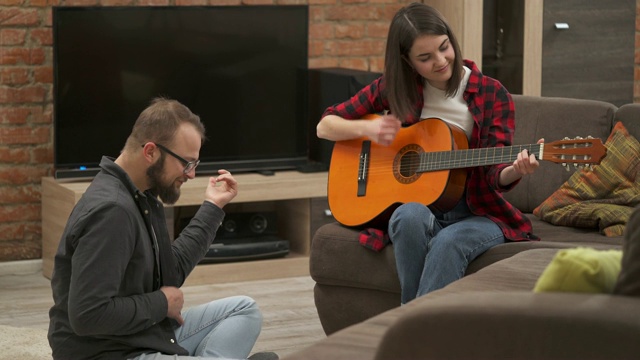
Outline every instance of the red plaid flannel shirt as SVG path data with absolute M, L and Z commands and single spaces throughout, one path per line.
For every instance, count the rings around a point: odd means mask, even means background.
M 483 75 L 473 61 L 465 60 L 465 65 L 472 70 L 468 83 L 463 95 L 475 122 L 469 148 L 483 148 L 511 146 L 515 128 L 514 105 L 511 96 L 499 81 Z M 514 187 L 517 182 L 502 188 L 498 182 L 500 173 L 509 163 L 489 166 L 471 168 L 466 182 L 466 200 L 470 209 L 475 215 L 487 217 L 496 223 L 502 230 L 506 238 L 511 241 L 532 240 L 540 240 L 532 232 L 531 222 L 516 208 L 505 200 L 501 193 Z M 334 114 L 347 119 L 358 119 L 367 114 L 380 113 L 390 108 L 385 93 L 385 80 L 383 75 L 361 90 L 350 99 L 344 102 L 327 108 L 323 115 Z M 389 241 L 385 229 L 364 229 L 360 235 L 360 243 L 379 252 Z M 420 101 L 415 104 L 415 113 L 410 117 L 403 120 L 403 126 L 408 126 L 420 120 L 420 115 L 425 101 L 420 96 Z M 419 80 L 416 91 L 423 92 L 423 82 Z

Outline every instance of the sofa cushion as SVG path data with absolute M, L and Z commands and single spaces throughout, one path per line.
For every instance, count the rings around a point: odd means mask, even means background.
M 534 144 L 538 139 L 543 138 L 548 142 L 558 140 L 567 137 L 573 138 L 579 136 L 584 137 L 591 136 L 605 140 L 611 132 L 614 117 L 617 107 L 609 103 L 591 100 L 513 95 L 515 107 L 515 129 L 513 145 Z M 573 174 L 565 170 L 561 165 L 550 162 L 543 161 L 536 172 L 523 178 L 515 188 L 504 194 L 505 199 L 525 213 L 530 213 L 556 190 Z M 629 109 L 629 118 L 634 113 L 633 109 Z
M 586 246 L 601 250 L 610 249 L 621 249 L 623 242 L 622 236 L 614 237 L 606 237 L 590 229 L 559 226 L 554 225 L 536 218 L 533 214 L 525 214 L 531 220 L 534 234 L 540 237 L 541 241 L 532 241 L 510 242 L 498 245 L 488 250 L 472 262 L 468 267 L 466 273 L 471 274 L 498 261 L 505 259 L 526 250 L 549 248 L 554 249 L 562 249 L 580 246 Z
M 535 293 L 531 291 L 542 273 L 559 250 L 540 249 L 521 252 L 508 259 L 503 260 L 409 303 L 402 313 L 393 310 L 383 314 L 398 313 L 397 319 L 389 328 L 380 342 L 375 360 L 390 359 L 471 359 L 475 358 L 498 359 L 520 358 L 525 359 L 581 359 L 594 358 L 604 346 L 612 358 L 633 358 L 640 347 L 634 339 L 640 327 L 638 322 L 627 315 L 635 312 L 638 304 L 627 298 L 598 294 Z
M 310 262 L 310 275 L 317 283 L 340 286 L 362 288 L 396 293 L 400 293 L 400 287 L 395 262 L 393 247 L 388 245 L 379 252 L 366 248 L 359 243 L 359 230 L 343 226 L 336 222 L 324 225 L 317 230 L 312 240 Z
M 634 211 L 627 226 L 624 238 L 623 255 L 620 274 L 614 289 L 615 294 L 631 296 L 640 296 L 640 205 Z
M 637 340 L 640 324 L 637 319 L 639 301 L 635 298 L 602 294 L 556 293 L 537 293 L 522 291 L 499 292 L 477 291 L 436 298 L 432 298 L 428 295 L 418 305 L 401 314 L 385 333 L 381 340 L 374 360 L 403 359 L 439 360 L 448 359 L 507 359 L 530 360 L 553 359 L 636 359 L 640 351 L 640 344 Z M 326 359 L 338 360 L 350 358 L 334 354 Z M 365 331 L 364 324 L 353 327 L 361 332 Z M 353 357 L 364 360 L 369 357 Z M 324 350 L 316 347 L 315 352 Z
M 565 226 L 555 225 L 540 219 L 532 214 L 526 214 L 532 223 L 534 234 L 540 237 L 542 243 L 552 242 L 571 243 L 575 246 L 581 245 L 598 248 L 602 248 L 597 245 L 607 245 L 610 247 L 621 248 L 623 241 L 623 236 L 611 237 L 607 237 L 600 234 L 597 229 L 589 228 L 581 228 Z
M 501 260 L 474 273 L 466 276 L 450 284 L 439 290 L 430 293 L 426 296 L 441 296 L 456 293 L 463 293 L 469 291 L 511 291 L 516 290 L 531 291 L 534 287 L 538 279 L 546 267 L 560 249 L 533 249 L 531 250 L 523 251 L 508 258 Z
M 310 275 L 317 283 L 336 286 L 361 288 L 400 294 L 400 288 L 392 245 L 385 247 L 380 253 L 367 249 L 358 242 L 359 230 L 343 226 L 335 222 L 321 226 L 316 232 L 311 245 L 310 268 Z M 578 246 L 588 246 L 597 249 L 621 249 L 623 241 L 622 237 L 607 238 L 591 230 L 551 225 L 536 218 L 531 214 L 526 214 L 532 222 L 534 233 L 542 239 L 541 241 L 531 241 L 511 242 L 492 247 L 468 265 L 467 274 L 471 274 L 489 265 L 512 256 L 526 250 L 539 249 L 560 249 Z
M 594 166 L 593 171 L 585 170 L 573 174 L 570 179 L 534 210 L 534 214 L 544 220 L 556 225 L 599 228 L 602 233 L 608 236 L 621 236 L 633 206 L 640 203 L 640 178 L 637 174 L 640 170 L 640 143 L 628 133 L 622 123 L 618 122 L 606 142 L 607 154 L 599 166 Z
M 622 250 L 599 250 L 583 247 L 561 250 L 557 253 L 538 279 L 534 288 L 534 292 L 572 292 L 595 293 L 611 293 L 615 284 L 620 271 L 622 254 Z

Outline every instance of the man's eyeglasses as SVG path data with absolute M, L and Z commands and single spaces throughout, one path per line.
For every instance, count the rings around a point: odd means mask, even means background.
M 200 162 L 200 160 L 188 161 L 170 150 L 166 147 L 160 144 L 154 143 L 156 146 L 170 155 L 177 159 L 185 165 L 185 167 L 183 171 L 184 174 L 188 174 L 198 166 Z M 144 143 L 142 146 L 144 147 Z

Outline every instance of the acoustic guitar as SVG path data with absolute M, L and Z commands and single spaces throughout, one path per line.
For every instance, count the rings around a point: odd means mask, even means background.
M 385 222 L 399 205 L 409 202 L 419 202 L 441 211 L 448 211 L 458 202 L 464 192 L 468 168 L 514 162 L 518 154 L 525 149 L 539 159 L 563 164 L 568 169 L 570 164 L 580 167 L 588 167 L 599 162 L 606 154 L 606 149 L 600 139 L 588 138 L 565 139 L 548 143 L 489 148 L 469 149 L 465 133 L 460 129 L 436 118 L 428 118 L 408 127 L 400 129 L 392 145 L 382 146 L 364 138 L 336 142 L 333 148 L 328 177 L 328 198 L 330 210 L 337 221 L 348 226 L 355 226 Z M 374 120 L 379 115 L 366 115 L 363 119 Z

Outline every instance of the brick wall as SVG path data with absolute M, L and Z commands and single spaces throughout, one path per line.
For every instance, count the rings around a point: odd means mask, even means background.
M 407 0 L 239 0 L 25 0 L 0 0 L 0 261 L 37 258 L 41 257 L 40 177 L 52 175 L 53 152 L 52 115 L 52 55 L 51 6 L 103 5 L 107 6 L 175 5 L 179 6 L 198 5 L 310 4 L 309 67 L 341 67 L 382 72 L 385 39 L 391 17 Z M 640 51 L 636 50 L 635 63 L 635 101 L 640 103 Z M 636 24 L 637 44 L 640 39 L 640 19 Z M 640 10 L 640 0 L 636 1 Z
M 0 0 L 0 260 L 36 258 L 40 256 L 41 229 L 40 224 L 40 177 L 50 174 L 52 159 L 51 96 L 52 87 L 51 34 L 50 4 L 43 0 L 34 0 L 28 3 L 24 0 Z

